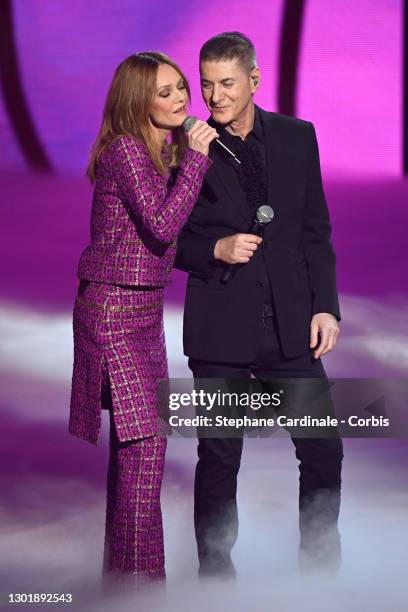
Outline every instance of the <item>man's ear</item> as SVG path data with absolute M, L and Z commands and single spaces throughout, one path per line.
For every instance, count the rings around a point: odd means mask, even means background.
M 257 89 L 259 87 L 260 81 L 260 69 L 257 67 L 251 71 L 250 79 L 251 77 L 252 92 L 254 93 Z

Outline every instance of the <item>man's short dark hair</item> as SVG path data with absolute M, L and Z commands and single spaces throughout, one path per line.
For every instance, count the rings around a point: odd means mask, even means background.
M 245 70 L 251 71 L 257 64 L 254 45 L 250 39 L 242 33 L 234 31 L 235 32 L 226 32 L 216 35 L 205 42 L 201 48 L 199 57 L 200 61 L 216 61 L 229 60 L 237 58 Z

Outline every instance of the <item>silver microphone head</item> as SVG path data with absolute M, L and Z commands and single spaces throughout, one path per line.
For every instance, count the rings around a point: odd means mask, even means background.
M 182 128 L 183 128 L 185 132 L 187 132 L 191 129 L 198 119 L 197 117 L 193 116 L 187 116 L 184 120 L 182 124 Z
M 272 208 L 268 205 L 261 205 L 257 210 L 256 216 L 259 223 L 263 224 L 267 224 L 268 223 L 272 220 L 274 216 L 274 212 Z

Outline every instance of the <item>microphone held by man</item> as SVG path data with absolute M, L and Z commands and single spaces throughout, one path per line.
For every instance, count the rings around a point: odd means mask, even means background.
M 257 210 L 251 226 L 248 231 L 248 234 L 236 235 L 234 236 L 242 236 L 242 239 L 248 242 L 243 242 L 242 247 L 248 251 L 247 257 L 247 261 L 232 263 L 228 263 L 225 265 L 223 274 L 220 281 L 225 284 L 229 282 L 232 277 L 237 271 L 239 265 L 242 265 L 248 261 L 262 241 L 262 238 L 266 225 L 272 221 L 274 214 L 273 209 L 267 205 L 262 205 Z M 254 240 L 254 238 L 258 238 L 258 240 Z

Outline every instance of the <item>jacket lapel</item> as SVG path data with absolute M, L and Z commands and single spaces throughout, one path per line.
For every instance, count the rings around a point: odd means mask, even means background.
M 275 115 L 258 107 L 263 127 L 265 142 L 266 165 L 268 174 L 268 200 L 267 204 L 271 206 L 274 211 L 274 217 L 266 231 L 270 235 L 276 232 L 280 224 L 280 214 L 286 198 L 287 198 L 287 175 L 291 165 L 291 159 L 281 140 L 281 136 L 275 121 Z

